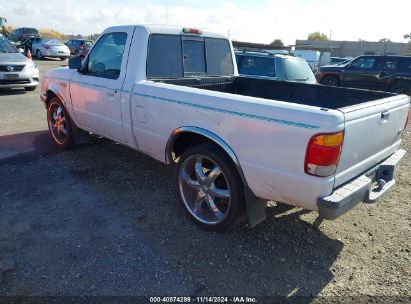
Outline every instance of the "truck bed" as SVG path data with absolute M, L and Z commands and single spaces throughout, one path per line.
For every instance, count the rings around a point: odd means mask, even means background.
M 219 77 L 197 78 L 169 79 L 154 80 L 154 81 L 177 85 L 241 95 L 281 101 L 312 106 L 331 109 L 337 109 L 385 98 L 394 95 L 389 93 L 347 88 L 332 87 L 320 85 L 308 84 L 297 82 L 288 82 L 262 79 L 245 77 L 237 76 L 239 77 Z

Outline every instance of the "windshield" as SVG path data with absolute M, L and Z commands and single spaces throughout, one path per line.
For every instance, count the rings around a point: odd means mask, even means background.
M 4 37 L 0 37 L 0 53 L 18 53 L 18 50 L 6 39 Z
M 304 60 L 297 58 L 288 58 L 284 60 L 284 62 L 286 75 L 286 79 L 292 81 L 297 81 L 316 82 L 316 80 L 314 75 L 310 67 L 305 60 Z
M 42 43 L 44 43 L 52 45 L 59 45 L 63 44 L 63 42 L 57 39 L 53 38 L 43 38 L 41 39 Z

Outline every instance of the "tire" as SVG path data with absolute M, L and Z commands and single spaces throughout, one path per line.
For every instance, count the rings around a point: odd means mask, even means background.
M 38 60 L 42 60 L 43 58 L 43 57 L 40 50 L 37 50 L 36 53 L 36 57 Z
M 390 91 L 390 92 L 394 93 L 401 94 L 411 95 L 411 82 L 401 81 L 397 81 L 391 86 Z
M 47 120 L 50 134 L 53 141 L 55 145 L 62 149 L 69 149 L 75 146 L 73 127 L 74 126 L 63 104 L 57 97 L 52 97 L 47 106 Z
M 193 222 L 204 230 L 219 232 L 229 229 L 245 212 L 244 187 L 241 179 L 231 160 L 220 148 L 209 144 L 200 144 L 185 151 L 180 158 L 176 172 L 176 181 L 177 191 L 182 207 Z
M 340 86 L 340 82 L 337 76 L 331 75 L 327 75 L 329 76 L 325 76 L 321 81 L 321 84 L 329 86 L 336 86 L 336 87 Z
M 33 91 L 37 88 L 35 87 L 25 87 L 25 89 L 24 87 L 25 91 Z

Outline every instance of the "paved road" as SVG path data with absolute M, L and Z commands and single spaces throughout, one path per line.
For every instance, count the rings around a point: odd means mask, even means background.
M 0 92 L 0 295 L 272 295 L 306 296 L 306 302 L 317 296 L 350 295 L 410 295 L 410 215 L 409 195 L 411 187 L 409 156 L 406 161 L 408 165 L 401 171 L 397 191 L 377 206 L 359 206 L 355 211 L 336 221 L 323 223 L 318 230 L 314 227 L 315 213 L 279 205 L 268 210 L 268 221 L 253 229 L 241 226 L 222 234 L 204 232 L 192 225 L 179 208 L 173 185 L 174 168 L 165 166 L 139 153 L 104 140 L 84 144 L 71 151 L 60 151 L 53 146 L 46 130 L 45 110 L 40 101 L 36 92 Z M 41 71 L 61 65 L 59 61 L 37 61 Z M 405 148 L 410 149 L 410 131 L 406 135 Z

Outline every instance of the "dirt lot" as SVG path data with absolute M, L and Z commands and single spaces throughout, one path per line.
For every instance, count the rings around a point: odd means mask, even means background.
M 358 300 L 367 296 L 384 303 L 411 300 L 411 156 L 407 155 L 399 172 L 396 189 L 376 205 L 363 204 L 338 220 L 325 222 L 317 229 L 313 224 L 316 218 L 315 213 L 279 205 L 268 209 L 268 220 L 254 229 L 241 226 L 222 234 L 210 233 L 199 230 L 181 212 L 173 188 L 173 167 L 167 167 L 139 153 L 104 140 L 83 145 L 71 151 L 58 151 L 52 144 L 46 129 L 45 110 L 42 106 L 37 91 L 31 93 L 19 92 L 0 92 L 0 295 L 72 295 L 205 295 L 209 296 L 230 295 L 302 297 L 303 302 L 330 300 L 345 302 L 348 295 Z M 37 62 L 42 71 L 61 65 L 60 61 Z M 411 152 L 411 133 L 410 127 L 404 137 L 403 147 Z

